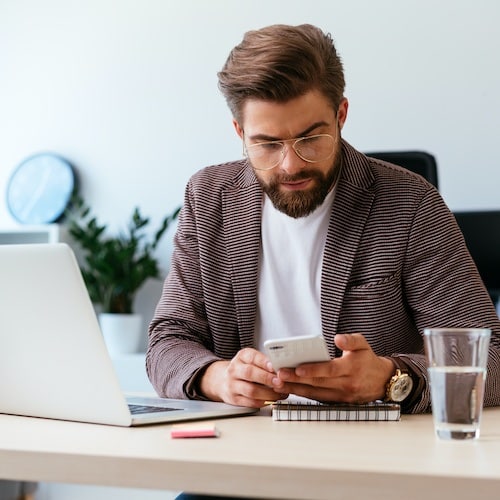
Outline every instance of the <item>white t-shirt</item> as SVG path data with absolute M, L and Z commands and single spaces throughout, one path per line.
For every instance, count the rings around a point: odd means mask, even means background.
M 264 198 L 262 218 L 262 236 L 261 255 L 258 282 L 258 307 L 254 334 L 256 348 L 262 351 L 266 339 L 304 335 L 322 335 L 321 312 L 321 275 L 325 242 L 335 190 L 332 189 L 321 206 L 308 216 L 295 219 L 275 209 L 267 194 Z

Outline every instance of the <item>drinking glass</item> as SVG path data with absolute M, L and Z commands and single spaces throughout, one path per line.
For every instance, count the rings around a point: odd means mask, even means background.
M 424 329 L 424 343 L 428 365 L 434 426 L 437 436 L 442 439 L 457 439 L 461 440 L 478 438 L 480 433 L 480 426 L 483 404 L 488 350 L 491 333 L 490 329 L 435 328 Z

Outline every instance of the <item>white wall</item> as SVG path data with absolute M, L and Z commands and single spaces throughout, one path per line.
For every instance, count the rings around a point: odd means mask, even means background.
M 217 89 L 216 76 L 232 47 L 241 40 L 244 31 L 274 23 L 313 23 L 332 33 L 345 63 L 350 116 L 343 135 L 360 150 L 420 148 L 434 153 L 438 159 L 441 191 L 451 209 L 500 208 L 500 178 L 497 149 L 500 114 L 500 3 L 496 0 L 273 0 L 253 0 L 245 3 L 233 0 L 0 0 L 0 191 L 3 196 L 8 177 L 19 162 L 35 152 L 51 150 L 72 161 L 80 177 L 82 192 L 101 220 L 119 228 L 137 204 L 155 222 L 182 202 L 184 186 L 190 175 L 203 166 L 241 157 L 241 146 L 233 132 L 225 102 Z M 160 287 L 156 284 L 139 298 L 140 308 L 152 308 Z M 0 203 L 0 227 L 14 225 L 2 199 Z M 164 242 L 161 259 L 165 269 L 168 265 L 170 243 Z

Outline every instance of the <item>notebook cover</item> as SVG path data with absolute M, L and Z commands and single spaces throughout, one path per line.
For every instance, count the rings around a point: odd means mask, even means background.
M 278 421 L 396 421 L 400 420 L 401 411 L 400 405 L 395 403 L 375 402 L 360 404 L 330 403 L 326 404 L 311 400 L 308 401 L 288 399 L 276 401 L 272 406 L 272 419 Z

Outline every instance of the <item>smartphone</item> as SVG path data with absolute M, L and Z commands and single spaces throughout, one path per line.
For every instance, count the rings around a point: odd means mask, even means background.
M 301 336 L 269 340 L 265 341 L 264 346 L 265 352 L 269 358 L 275 371 L 285 367 L 292 368 L 304 363 L 327 361 L 331 359 L 324 339 L 322 335 L 315 335 L 313 336 Z

